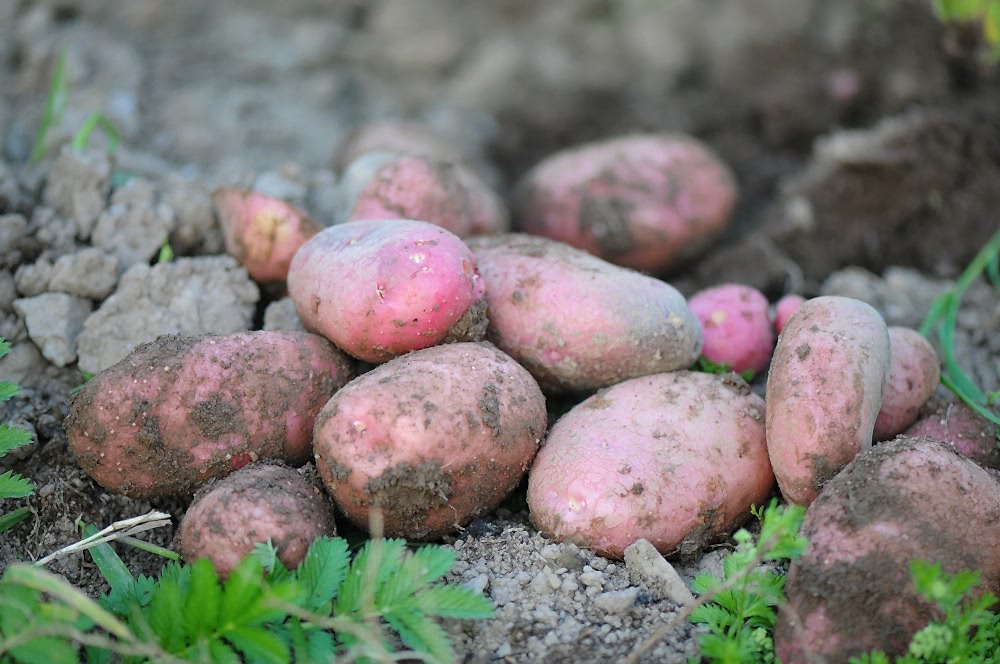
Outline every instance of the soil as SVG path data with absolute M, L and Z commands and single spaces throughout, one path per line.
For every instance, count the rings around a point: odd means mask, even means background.
M 3 507 L 30 506 L 34 516 L 0 538 L 0 569 L 15 560 L 34 560 L 79 539 L 78 520 L 102 526 L 159 508 L 179 523 L 188 501 L 140 501 L 105 491 L 85 475 L 68 449 L 62 425 L 81 370 L 94 373 L 117 361 L 134 344 L 165 334 L 221 333 L 298 324 L 277 291 L 254 284 L 223 250 L 208 193 L 217 186 L 249 186 L 300 206 L 323 224 L 342 218 L 333 151 L 362 122 L 390 118 L 418 119 L 448 137 L 508 202 L 517 178 L 548 153 L 586 141 L 639 131 L 683 132 L 704 140 L 735 172 L 742 193 L 730 227 L 712 248 L 665 277 L 685 293 L 730 280 L 756 286 L 773 300 L 788 292 L 847 294 L 870 302 L 892 324 L 919 325 L 934 295 L 951 282 L 997 227 L 995 211 L 1000 203 L 1000 67 L 989 64 L 975 27 L 941 25 L 925 0 L 686 0 L 470 3 L 459 0 L 376 0 L 365 2 L 226 0 L 0 0 L 0 335 L 14 344 L 0 371 L 24 390 L 0 408 L 0 419 L 34 431 L 36 443 L 3 460 L 36 484 L 36 494 Z M 495 620 L 448 623 L 461 662 L 618 662 L 676 613 L 684 594 L 663 583 L 662 557 L 612 561 L 541 536 L 526 519 L 522 489 L 505 506 L 443 541 L 459 558 L 449 578 L 484 591 L 499 608 Z M 987 392 L 1000 388 L 1000 301 L 984 282 L 971 288 L 958 320 L 957 360 Z M 60 52 L 70 85 L 65 107 L 48 132 L 41 161 L 29 161 Z M 104 112 L 121 134 L 121 146 L 110 159 L 99 131 L 82 155 L 63 147 L 91 113 Z M 94 596 L 108 588 L 87 555 L 77 554 L 54 561 L 48 567 Z M 696 655 L 695 628 L 681 622 L 642 661 L 682 662 Z M 702 571 L 718 571 L 728 544 L 673 563 L 683 581 Z M 133 574 L 158 572 L 163 559 L 130 547 L 117 548 Z M 175 527 L 143 534 L 158 545 L 175 546 Z M 165 238 L 178 258 L 155 265 Z

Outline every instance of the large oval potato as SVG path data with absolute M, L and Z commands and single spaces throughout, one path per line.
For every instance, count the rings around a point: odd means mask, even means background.
M 554 154 L 535 166 L 520 182 L 515 191 L 515 224 L 518 230 L 562 241 L 619 265 L 652 272 L 664 271 L 703 250 L 727 225 L 737 197 L 737 185 L 729 168 L 700 141 L 681 135 L 631 135 L 583 145 Z
M 314 439 L 317 467 L 338 507 L 356 524 L 367 529 L 372 508 L 382 511 L 386 536 L 423 540 L 438 538 L 497 506 L 523 477 L 535 454 L 546 427 L 545 401 L 536 383 L 523 367 L 491 345 L 483 343 L 456 343 L 408 353 L 358 377 L 335 395 L 317 417 Z
M 978 590 L 1000 591 L 1000 485 L 993 475 L 942 442 L 927 438 L 898 438 L 864 452 L 827 483 L 819 497 L 809 506 L 802 531 L 810 543 L 802 556 L 791 563 L 785 587 L 788 603 L 780 608 L 774 634 L 775 654 L 784 664 L 808 664 L 814 662 L 847 662 L 851 657 L 879 649 L 891 656 L 904 654 L 913 634 L 938 613 L 915 592 L 908 567 L 914 559 L 939 564 L 951 575 L 964 569 L 980 572 L 983 584 Z
M 874 425 L 886 389 L 891 363 L 890 342 L 886 324 L 876 310 L 861 301 L 837 296 L 824 296 L 805 301 L 788 320 L 778 340 L 770 367 L 767 383 L 767 443 L 772 465 L 783 495 L 790 502 L 806 506 L 814 499 L 824 484 L 861 451 L 871 447 Z
M 254 332 L 223 336 L 193 337 L 165 336 L 138 346 L 118 363 L 92 378 L 74 398 L 64 424 L 70 445 L 83 469 L 105 488 L 137 497 L 189 496 L 211 478 L 224 476 L 256 459 L 274 458 L 301 465 L 312 454 L 311 437 L 316 414 L 335 392 L 351 378 L 354 369 L 346 355 L 320 336 L 299 332 Z
M 702 328 L 679 291 L 663 281 L 609 263 L 560 242 L 520 233 L 468 239 L 486 286 L 489 319 L 486 338 L 524 365 L 549 393 L 597 389 L 629 378 L 691 367 L 702 350 Z
M 625 549 L 639 539 L 646 539 L 663 553 L 693 553 L 746 518 L 752 505 L 762 503 L 773 490 L 774 480 L 767 454 L 764 432 L 764 403 L 740 378 L 685 371 L 634 378 L 601 391 L 573 408 L 555 423 L 530 470 L 527 500 L 532 521 L 544 534 L 594 550 L 603 555 L 621 558 Z

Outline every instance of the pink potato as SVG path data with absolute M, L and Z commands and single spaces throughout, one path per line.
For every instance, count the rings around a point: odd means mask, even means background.
M 327 228 L 304 245 L 292 261 L 287 282 L 290 295 L 304 327 L 324 335 L 354 357 L 377 364 L 408 352 L 451 341 L 475 341 L 483 338 L 486 327 L 485 284 L 477 272 L 475 258 L 469 248 L 455 235 L 433 224 L 412 220 L 356 221 Z
M 216 213 L 224 233 L 226 250 L 246 268 L 251 277 L 260 282 L 283 282 L 286 278 L 292 257 L 305 242 L 319 231 L 320 227 L 304 213 L 284 201 L 251 191 L 229 188 L 220 188 L 213 193 L 212 198 Z
M 814 499 L 824 484 L 861 451 L 871 447 L 873 429 L 888 381 L 891 358 L 889 335 L 884 321 L 875 309 L 858 300 L 836 296 L 823 296 L 804 302 L 787 323 L 778 340 L 767 379 L 767 443 L 772 466 L 784 498 L 794 504 L 807 505 Z
M 270 541 L 277 551 L 277 557 L 287 569 L 294 569 L 303 561 L 312 542 L 322 536 L 336 536 L 336 531 L 332 504 L 315 481 L 286 466 L 271 464 L 255 464 L 243 468 L 223 479 L 203 488 L 185 514 L 180 527 L 180 548 L 188 563 L 198 558 L 209 558 L 220 577 L 226 578 L 243 558 L 253 552 L 256 544 Z
M 428 157 L 387 153 L 366 153 L 353 162 L 344 174 L 341 186 L 341 196 L 347 220 L 419 219 L 442 227 L 461 237 L 509 231 L 509 214 L 503 202 L 490 186 L 468 167 L 458 163 L 433 159 Z
M 775 331 L 780 334 L 788 320 L 807 299 L 797 294 L 788 294 L 779 299 L 775 306 L 775 314 L 774 323 Z
M 764 403 L 741 379 L 687 371 L 679 371 L 634 378 L 598 392 L 569 411 L 554 424 L 530 471 L 527 497 L 531 521 L 544 533 L 560 541 L 569 541 L 609 557 L 622 558 L 625 549 L 639 539 L 647 539 L 662 553 L 694 553 L 735 527 L 750 514 L 750 506 L 763 503 L 775 486 L 765 444 Z
M 702 329 L 680 293 L 663 281 L 614 265 L 562 243 L 521 233 L 469 239 L 483 278 L 486 283 L 489 317 L 488 339 L 523 364 L 549 393 L 592 390 L 635 377 L 690 367 L 697 359 L 702 347 Z
M 83 469 L 103 487 L 134 497 L 153 498 L 190 495 L 212 478 L 223 477 L 257 459 L 281 459 L 300 466 L 312 455 L 312 431 L 316 414 L 335 392 L 352 377 L 353 369 L 347 356 L 322 337 L 302 332 L 252 332 L 225 336 L 183 337 L 168 335 L 140 345 L 118 363 L 93 377 L 73 399 L 64 425 L 71 448 Z
M 519 183 L 515 192 L 515 224 L 518 230 L 562 241 L 617 264 L 649 272 L 664 272 L 702 251 L 726 228 L 737 198 L 737 186 L 731 171 L 703 143 L 683 135 L 631 135 L 588 144 L 556 153 L 535 166 Z
M 355 524 L 366 529 L 374 509 L 383 513 L 385 536 L 422 540 L 437 539 L 498 506 L 526 473 L 546 429 L 545 400 L 533 378 L 511 358 L 487 343 L 457 343 L 411 352 L 358 377 L 333 397 L 318 416 L 315 429 L 315 450 L 318 470 L 339 509 Z
M 942 442 L 927 438 L 901 437 L 865 451 L 827 483 L 819 497 L 809 506 L 802 531 L 810 543 L 802 556 L 791 563 L 785 587 L 788 602 L 780 607 L 774 633 L 775 655 L 785 664 L 808 664 L 814 662 L 847 662 L 850 658 L 872 650 L 883 650 L 891 659 L 904 653 L 914 633 L 939 613 L 915 592 L 908 566 L 916 560 L 939 564 L 950 575 L 965 569 L 980 572 L 982 584 L 978 590 L 1000 591 L 1000 530 L 996 527 L 1000 508 L 1000 485 L 993 475 Z
M 922 407 L 934 393 L 940 382 L 940 361 L 931 343 L 918 332 L 909 328 L 893 326 L 888 328 L 891 348 L 891 360 L 890 375 L 885 394 L 873 429 L 873 441 L 883 441 L 895 437 L 916 421 Z
M 767 368 L 775 342 L 768 314 L 768 302 L 766 297 L 754 288 L 739 284 L 725 284 L 697 292 L 688 301 L 688 305 L 702 325 L 704 340 L 702 355 L 711 362 L 729 365 L 737 374 L 749 370 L 758 373 Z
M 921 414 L 921 418 L 905 431 L 908 436 L 926 436 L 946 442 L 962 454 L 989 468 L 1000 469 L 1000 449 L 998 445 L 997 426 L 963 403 L 933 399 Z
M 413 155 L 429 157 L 438 160 L 459 163 L 467 160 L 467 156 L 447 139 L 423 124 L 417 122 L 401 120 L 384 120 L 365 124 L 351 132 L 337 149 L 335 154 L 334 165 L 338 172 L 344 172 L 352 162 L 365 153 L 376 152 L 390 152 L 402 155 Z

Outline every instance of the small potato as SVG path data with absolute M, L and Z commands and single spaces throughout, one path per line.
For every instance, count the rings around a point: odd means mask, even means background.
M 814 499 L 823 485 L 861 451 L 871 446 L 873 429 L 888 381 L 891 358 L 889 335 L 885 323 L 876 310 L 861 301 L 837 296 L 823 296 L 804 302 L 787 323 L 778 340 L 767 379 L 767 443 L 772 466 L 783 495 L 791 503 L 807 505 Z
M 482 339 L 487 327 L 485 285 L 477 272 L 475 256 L 457 236 L 433 224 L 414 220 L 358 221 L 329 227 L 309 240 L 293 258 L 287 281 L 289 292 L 304 327 L 322 334 L 354 357 L 376 364 L 402 354 L 450 341 L 474 341 Z
M 788 320 L 807 299 L 797 294 L 788 294 L 779 299 L 775 306 L 775 314 L 774 323 L 775 331 L 780 334 Z
M 639 539 L 646 539 L 663 553 L 694 553 L 747 518 L 751 505 L 762 503 L 775 487 L 764 437 L 764 403 L 741 379 L 683 371 L 634 378 L 601 391 L 573 408 L 556 422 L 530 470 L 527 499 L 532 522 L 544 533 L 560 541 L 569 541 L 609 557 L 622 558 L 625 549 Z
M 830 481 L 808 509 L 802 531 L 809 543 L 804 555 L 791 563 L 785 587 L 788 602 L 779 608 L 774 634 L 775 655 L 785 664 L 810 664 L 814 662 L 843 662 L 872 650 L 881 650 L 893 658 L 904 653 L 914 633 L 939 613 L 915 592 L 909 569 L 912 560 L 940 563 L 944 571 L 952 575 L 964 569 L 980 572 L 982 583 L 976 592 L 1000 590 L 1000 529 L 996 528 L 1000 505 L 1000 484 L 991 473 L 934 439 L 901 437 L 863 452 Z
M 554 154 L 534 167 L 520 182 L 515 191 L 515 225 L 518 230 L 562 241 L 619 265 L 656 273 L 666 271 L 705 249 L 726 227 L 737 198 L 737 185 L 731 172 L 708 148 L 695 139 L 679 135 L 632 135 L 579 146 Z
M 126 358 L 92 378 L 73 399 L 64 426 L 77 461 L 92 478 L 106 488 L 137 498 L 187 497 L 210 479 L 225 476 L 255 460 L 273 458 L 300 466 L 312 455 L 311 436 L 316 415 L 329 398 L 352 377 L 353 369 L 347 356 L 322 337 L 302 332 L 255 332 L 221 336 L 196 337 L 162 336 L 152 342 L 138 345 Z
M 509 231 L 509 214 L 503 202 L 482 179 L 469 168 L 461 164 L 418 156 L 383 153 L 365 153 L 345 171 L 341 186 L 341 202 L 347 220 L 419 219 L 443 227 L 460 237 Z
M 224 233 L 226 250 L 246 268 L 251 277 L 260 282 L 284 282 L 293 256 L 306 241 L 320 231 L 320 226 L 311 220 L 306 214 L 283 201 L 256 192 L 230 188 L 220 188 L 213 193 L 212 198 L 216 213 Z
M 466 161 L 467 156 L 447 139 L 435 132 L 428 126 L 416 122 L 400 120 L 386 120 L 365 124 L 351 132 L 335 152 L 334 166 L 338 172 L 344 172 L 352 162 L 364 154 L 372 152 L 390 152 L 402 155 L 413 155 L 429 157 L 439 160 L 457 163 Z
M 718 364 L 726 364 L 739 374 L 749 369 L 757 374 L 767 368 L 775 343 L 774 336 L 768 314 L 768 300 L 761 292 L 751 287 L 739 284 L 725 284 L 697 292 L 688 301 L 688 305 L 702 325 L 704 340 L 702 355 L 707 359 Z
M 697 360 L 702 348 L 702 328 L 679 292 L 665 282 L 611 264 L 559 242 L 522 233 L 469 239 L 482 276 L 486 283 L 489 317 L 488 339 L 523 364 L 549 393 L 592 390 L 635 377 L 690 367 Z
M 926 436 L 946 442 L 962 454 L 989 468 L 1000 469 L 1000 449 L 998 441 L 996 425 L 961 402 L 952 402 L 936 399 L 928 404 L 921 418 L 905 431 L 907 436 Z
M 487 343 L 456 343 L 408 353 L 358 377 L 331 399 L 317 418 L 315 430 L 316 465 L 338 507 L 358 526 L 368 528 L 371 509 L 379 509 L 383 513 L 385 536 L 422 540 L 437 539 L 498 506 L 526 473 L 546 429 L 545 400 L 533 378 L 511 358 Z
M 873 441 L 883 441 L 893 438 L 915 422 L 921 408 L 934 393 L 940 382 L 940 362 L 932 344 L 918 332 L 909 328 L 893 326 L 888 328 L 891 346 L 891 362 L 890 375 L 885 394 L 874 426 Z
M 294 569 L 303 561 L 312 542 L 322 536 L 336 536 L 336 531 L 332 504 L 316 483 L 289 467 L 269 464 L 253 464 L 203 489 L 186 512 L 180 526 L 180 549 L 188 563 L 198 558 L 209 558 L 220 577 L 226 578 L 243 558 L 253 552 L 256 544 L 270 541 L 277 551 L 277 556 L 287 569 Z

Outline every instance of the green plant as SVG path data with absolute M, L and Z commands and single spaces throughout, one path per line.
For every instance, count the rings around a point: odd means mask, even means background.
M 991 47 L 991 58 L 995 61 L 1000 59 L 1000 0 L 934 0 L 933 5 L 935 12 L 942 21 L 977 22 L 981 24 L 985 40 Z
M 82 645 L 86 662 L 276 662 L 315 662 L 335 660 L 396 661 L 403 657 L 431 662 L 447 662 L 454 658 L 449 640 L 436 617 L 486 618 L 494 611 L 488 600 L 465 587 L 436 583 L 452 566 L 455 554 L 444 547 L 429 545 L 410 553 L 402 540 L 371 539 L 351 560 L 346 540 L 322 537 L 312 545 L 304 562 L 295 570 L 286 570 L 270 545 L 261 545 L 222 582 L 204 558 L 189 565 L 169 562 L 157 581 L 143 575 L 134 579 L 107 544 L 95 546 L 95 557 L 112 590 L 96 602 L 44 570 L 26 564 L 9 565 L 0 584 L 0 661 L 61 663 L 77 661 L 74 648 Z M 411 651 L 397 653 L 385 627 L 391 628 Z
M 17 498 L 31 495 L 34 489 L 33 483 L 10 470 L 0 475 L 0 499 Z M 32 439 L 31 433 L 23 428 L 12 426 L 3 422 L 0 426 L 0 457 L 4 457 L 13 450 L 30 443 Z M 22 507 L 0 515 L 0 533 L 5 532 L 30 516 L 31 512 L 28 507 Z M 9 380 L 1 380 L 0 385 L 0 403 L 5 402 L 18 394 L 20 390 L 19 386 Z M 0 336 L 0 359 L 10 351 L 10 344 Z
M 733 371 L 732 367 L 728 364 L 724 363 L 717 363 L 710 360 L 704 356 L 699 357 L 692 370 L 713 374 L 722 375 L 727 374 Z M 753 381 L 755 373 L 752 369 L 748 369 L 739 374 L 743 380 L 748 383 Z

